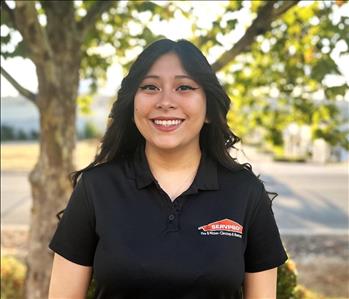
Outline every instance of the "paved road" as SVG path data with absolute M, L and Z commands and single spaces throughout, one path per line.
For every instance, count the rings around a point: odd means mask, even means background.
M 279 196 L 275 198 L 274 205 L 274 211 L 279 224 L 281 233 L 313 234 L 316 233 L 348 233 L 349 226 L 348 197 L 348 170 L 344 167 L 326 167 L 322 166 L 297 164 L 292 165 L 281 163 L 274 165 L 263 164 L 259 165 L 262 180 L 265 181 L 266 189 L 277 192 Z
M 267 190 L 274 191 L 279 194 L 273 204 L 275 216 L 282 234 L 347 234 L 349 226 L 348 189 L 348 164 L 343 163 L 339 164 L 321 165 L 313 164 L 272 162 L 270 157 L 258 154 L 254 150 L 246 149 L 247 158 L 243 158 L 252 164 L 256 173 L 260 173 Z M 27 178 L 27 173 L 1 172 L 1 225 L 28 225 L 31 199 L 30 188 Z M 240 156 L 240 160 L 244 159 Z
M 28 180 L 28 173 L 24 172 L 19 172 L 1 171 L 1 225 L 28 225 L 30 222 L 31 194 L 29 181 Z
M 256 174 L 260 174 L 261 178 L 264 182 L 267 190 L 279 193 L 273 203 L 273 209 L 281 234 L 348 234 L 349 230 L 349 163 L 333 163 L 324 165 L 312 163 L 299 163 L 273 162 L 270 156 L 257 153 L 253 148 L 245 148 L 245 155 L 239 154 L 238 156 L 239 160 L 251 163 Z

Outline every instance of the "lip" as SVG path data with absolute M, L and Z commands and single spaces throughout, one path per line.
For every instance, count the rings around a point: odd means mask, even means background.
M 162 132 L 169 132 L 177 130 L 183 123 L 185 120 L 186 119 L 175 117 L 158 117 L 150 119 L 152 126 L 156 129 Z M 158 124 L 155 123 L 155 120 L 160 120 L 164 121 L 169 120 L 179 120 L 182 121 L 178 124 L 177 124 L 166 126 Z

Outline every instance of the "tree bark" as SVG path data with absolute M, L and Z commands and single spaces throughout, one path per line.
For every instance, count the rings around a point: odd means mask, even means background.
M 25 19 L 23 14 L 27 11 L 34 13 L 32 1 L 19 2 L 18 9 L 24 12 L 20 18 L 16 18 L 16 22 L 23 37 L 32 54 L 32 59 L 35 63 L 38 79 L 38 94 L 36 100 L 40 116 L 40 152 L 38 161 L 29 177 L 31 185 L 33 199 L 29 237 L 29 248 L 27 260 L 26 299 L 40 299 L 47 298 L 50 278 L 53 253 L 49 250 L 48 245 L 57 226 L 58 222 L 56 214 L 65 207 L 72 191 L 69 175 L 74 169 L 72 161 L 75 147 L 76 131 L 75 123 L 76 119 L 76 101 L 79 82 L 79 72 L 81 61 L 81 46 L 88 31 L 98 17 L 112 6 L 113 1 L 97 2 L 91 7 L 86 16 L 80 23 L 75 21 L 74 1 L 40 1 L 47 18 L 47 24 L 45 28 L 37 25 L 37 17 L 30 16 L 31 23 L 29 28 L 23 24 Z M 37 43 L 38 39 L 42 43 Z
M 53 253 L 47 248 L 59 221 L 55 215 L 65 207 L 72 190 L 69 175 L 74 169 L 72 162 L 76 135 L 75 123 L 76 117 L 76 101 L 79 82 L 79 72 L 81 61 L 81 46 L 88 32 L 100 15 L 114 5 L 115 1 L 96 1 L 87 12 L 86 16 L 77 22 L 75 18 L 74 1 L 39 1 L 46 17 L 46 25 L 42 26 L 39 21 L 36 6 L 36 1 L 15 1 L 15 9 L 10 9 L 4 1 L 4 10 L 8 15 L 11 25 L 21 33 L 26 50 L 26 55 L 35 63 L 38 80 L 38 94 L 34 94 L 24 88 L 1 67 L 2 72 L 19 92 L 33 102 L 39 108 L 40 122 L 40 151 L 37 163 L 29 176 L 32 193 L 32 200 L 31 219 L 29 235 L 29 247 L 27 261 L 27 272 L 25 294 L 26 299 L 47 299 Z
M 54 1 L 42 4 L 47 17 L 47 25 L 43 28 L 38 22 L 37 13 L 33 1 L 17 1 L 15 11 L 15 19 L 17 27 L 21 33 L 30 53 L 30 58 L 35 62 L 38 81 L 38 92 L 35 102 L 39 110 L 40 120 L 40 149 L 39 158 L 29 177 L 32 193 L 32 200 L 31 219 L 29 235 L 29 247 L 27 259 L 27 272 L 25 294 L 26 299 L 40 299 L 47 298 L 53 254 L 48 247 L 49 242 L 57 226 L 58 221 L 56 214 L 65 207 L 71 192 L 71 184 L 68 176 L 74 169 L 72 162 L 75 145 L 75 138 L 76 102 L 79 79 L 81 35 L 78 34 L 74 14 L 73 2 L 69 1 L 62 2 Z
M 75 100 L 77 95 L 79 71 L 78 67 L 70 67 L 68 61 L 62 63 L 55 69 L 66 69 L 64 76 L 54 83 L 50 82 L 44 69 L 37 70 L 39 84 L 38 103 L 40 114 L 40 153 L 38 161 L 29 177 L 32 193 L 32 205 L 29 238 L 29 248 L 27 262 L 26 299 L 38 299 L 47 298 L 52 262 L 52 253 L 48 248 L 48 244 L 57 226 L 58 221 L 56 216 L 57 212 L 64 208 L 71 192 L 71 184 L 69 180 L 69 175 L 73 170 L 72 157 L 75 146 L 75 121 L 76 117 Z M 66 85 L 67 81 L 71 84 Z

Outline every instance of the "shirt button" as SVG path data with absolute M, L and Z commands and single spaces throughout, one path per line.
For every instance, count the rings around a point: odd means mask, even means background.
M 169 221 L 173 221 L 175 219 L 175 215 L 172 214 L 168 216 Z

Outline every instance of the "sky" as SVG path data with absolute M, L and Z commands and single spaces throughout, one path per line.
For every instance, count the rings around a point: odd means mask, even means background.
M 34 64 L 28 59 L 24 59 L 20 57 L 4 60 L 1 56 L 1 65 L 24 87 L 35 93 L 37 92 L 37 81 Z M 174 21 L 162 23 L 160 27 L 158 23 L 153 24 L 150 29 L 158 34 L 162 34 L 171 39 L 188 38 L 191 31 L 190 24 L 179 14 Z M 193 13 L 198 16 L 198 25 L 203 27 L 215 20 L 216 16 L 224 11 L 224 1 L 217 1 L 213 6 L 211 1 L 191 1 L 190 4 L 195 6 Z M 117 64 L 113 64 L 107 71 L 107 81 L 105 85 L 98 90 L 99 94 L 110 96 L 114 96 L 122 77 L 122 73 L 121 66 Z M 328 76 L 327 81 L 328 85 L 338 85 L 339 81 L 346 81 L 349 85 L 349 55 L 343 56 L 334 55 L 333 57 L 338 65 L 340 70 L 344 77 L 342 78 Z M 240 13 L 238 25 L 234 34 L 230 36 L 228 45 L 237 41 L 244 33 L 244 26 L 248 25 L 251 21 L 247 13 Z M 12 86 L 2 75 L 1 78 L 1 97 L 10 96 L 17 96 L 18 92 Z M 88 89 L 88 81 L 80 81 L 80 93 L 85 93 Z M 212 52 L 208 59 L 211 64 L 221 53 L 219 50 Z M 349 11 L 349 2 L 341 7 L 342 11 Z M 14 42 L 18 42 L 21 38 L 18 33 L 14 38 Z M 130 31 L 135 31 L 140 30 L 135 26 L 131 26 Z M 336 47 L 340 50 L 344 46 L 340 44 Z M 100 50 L 107 52 L 111 50 L 106 48 Z M 7 29 L 3 26 L 1 26 L 1 32 Z M 349 101 L 349 91 L 345 99 Z

